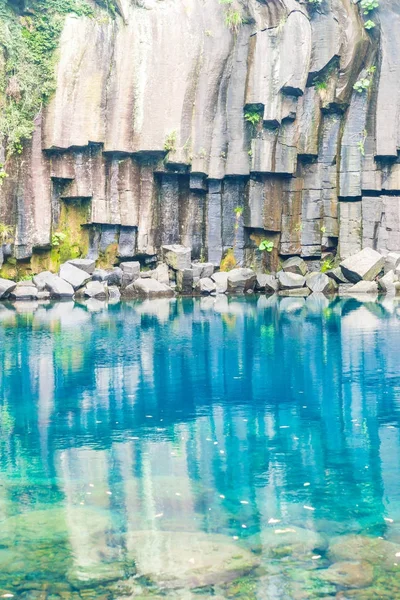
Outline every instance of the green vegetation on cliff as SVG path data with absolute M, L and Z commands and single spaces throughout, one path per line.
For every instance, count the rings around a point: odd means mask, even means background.
M 23 140 L 31 137 L 34 127 L 34 118 L 53 93 L 55 85 L 54 66 L 56 53 L 65 17 L 69 12 L 80 16 L 94 16 L 93 7 L 85 0 L 34 0 L 21 15 L 16 9 L 16 3 L 0 3 L 0 145 L 6 145 L 8 155 L 16 152 L 21 153 Z

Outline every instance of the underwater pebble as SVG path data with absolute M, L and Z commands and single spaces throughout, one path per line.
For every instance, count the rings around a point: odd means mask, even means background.
M 310 506 L 304 505 L 303 508 L 307 510 L 314 511 L 315 509 L 315 508 Z
M 241 501 L 240 502 L 240 503 L 245 505 L 249 504 L 249 502 L 244 500 L 243 500 Z
M 270 518 L 268 521 L 269 524 L 275 524 L 280 522 L 281 521 L 280 519 Z
M 112 495 L 112 492 L 110 491 L 106 491 L 107 496 L 108 495 Z
M 390 518 L 384 517 L 384 520 L 389 523 L 393 523 L 394 521 L 394 520 Z
M 243 528 L 247 528 L 247 525 L 243 524 L 240 526 Z
M 225 499 L 225 496 L 221 494 L 218 496 L 222 499 Z
M 315 555 L 311 557 L 313 561 L 314 560 L 317 560 L 321 558 L 321 555 Z
M 163 516 L 164 513 L 159 513 L 155 515 L 155 518 L 159 518 Z
M 305 487 L 310 486 L 310 482 L 306 482 L 302 485 Z

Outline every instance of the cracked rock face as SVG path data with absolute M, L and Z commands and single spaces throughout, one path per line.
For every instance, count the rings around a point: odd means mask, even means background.
M 115 18 L 105 18 L 101 8 L 95 18 L 71 15 L 66 18 L 59 45 L 55 91 L 49 103 L 36 118 L 33 138 L 25 144 L 22 154 L 6 161 L 8 177 L 0 188 L 0 222 L 14 228 L 13 258 L 35 263 L 35 254 L 50 252 L 54 232 L 75 227 L 69 258 L 101 259 L 109 268 L 121 260 L 138 258 L 151 262 L 167 251 L 165 261 L 180 269 L 191 269 L 191 261 L 206 260 L 216 267 L 228 249 L 234 248 L 235 261 L 243 267 L 262 263 L 270 270 L 278 270 L 279 257 L 296 256 L 316 261 L 326 252 L 338 252 L 343 259 L 367 247 L 387 253 L 400 251 L 400 40 L 400 12 L 393 0 L 382 0 L 371 16 L 376 24 L 372 34 L 365 30 L 361 6 L 344 0 L 326 0 L 316 11 L 294 0 L 246 1 L 231 7 L 212 0 L 154 0 L 142 2 L 117 1 Z M 226 10 L 240 11 L 244 23 L 235 31 L 228 28 Z M 258 248 L 262 239 L 272 242 L 273 250 L 267 257 Z M 173 248 L 192 248 L 191 257 Z M 361 81 L 368 81 L 362 90 L 356 85 Z

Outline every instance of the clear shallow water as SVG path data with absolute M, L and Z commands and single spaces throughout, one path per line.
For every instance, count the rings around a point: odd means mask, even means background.
M 395 300 L 363 303 L 355 299 L 329 301 L 324 298 L 294 299 L 257 298 L 233 299 L 219 298 L 160 300 L 111 306 L 91 301 L 85 306 L 69 303 L 0 305 L 0 596 L 44 600 L 115 599 L 147 597 L 281 599 L 332 598 L 400 598 L 400 366 L 400 303 Z

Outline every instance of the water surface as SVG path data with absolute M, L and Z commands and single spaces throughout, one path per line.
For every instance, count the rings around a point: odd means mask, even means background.
M 362 302 L 352 298 L 330 301 L 321 296 L 305 299 L 223 298 L 157 300 L 108 306 L 102 302 L 0 305 L 0 597 L 59 600 L 148 598 L 230 598 L 299 600 L 309 598 L 400 598 L 400 437 L 400 303 L 396 300 Z

